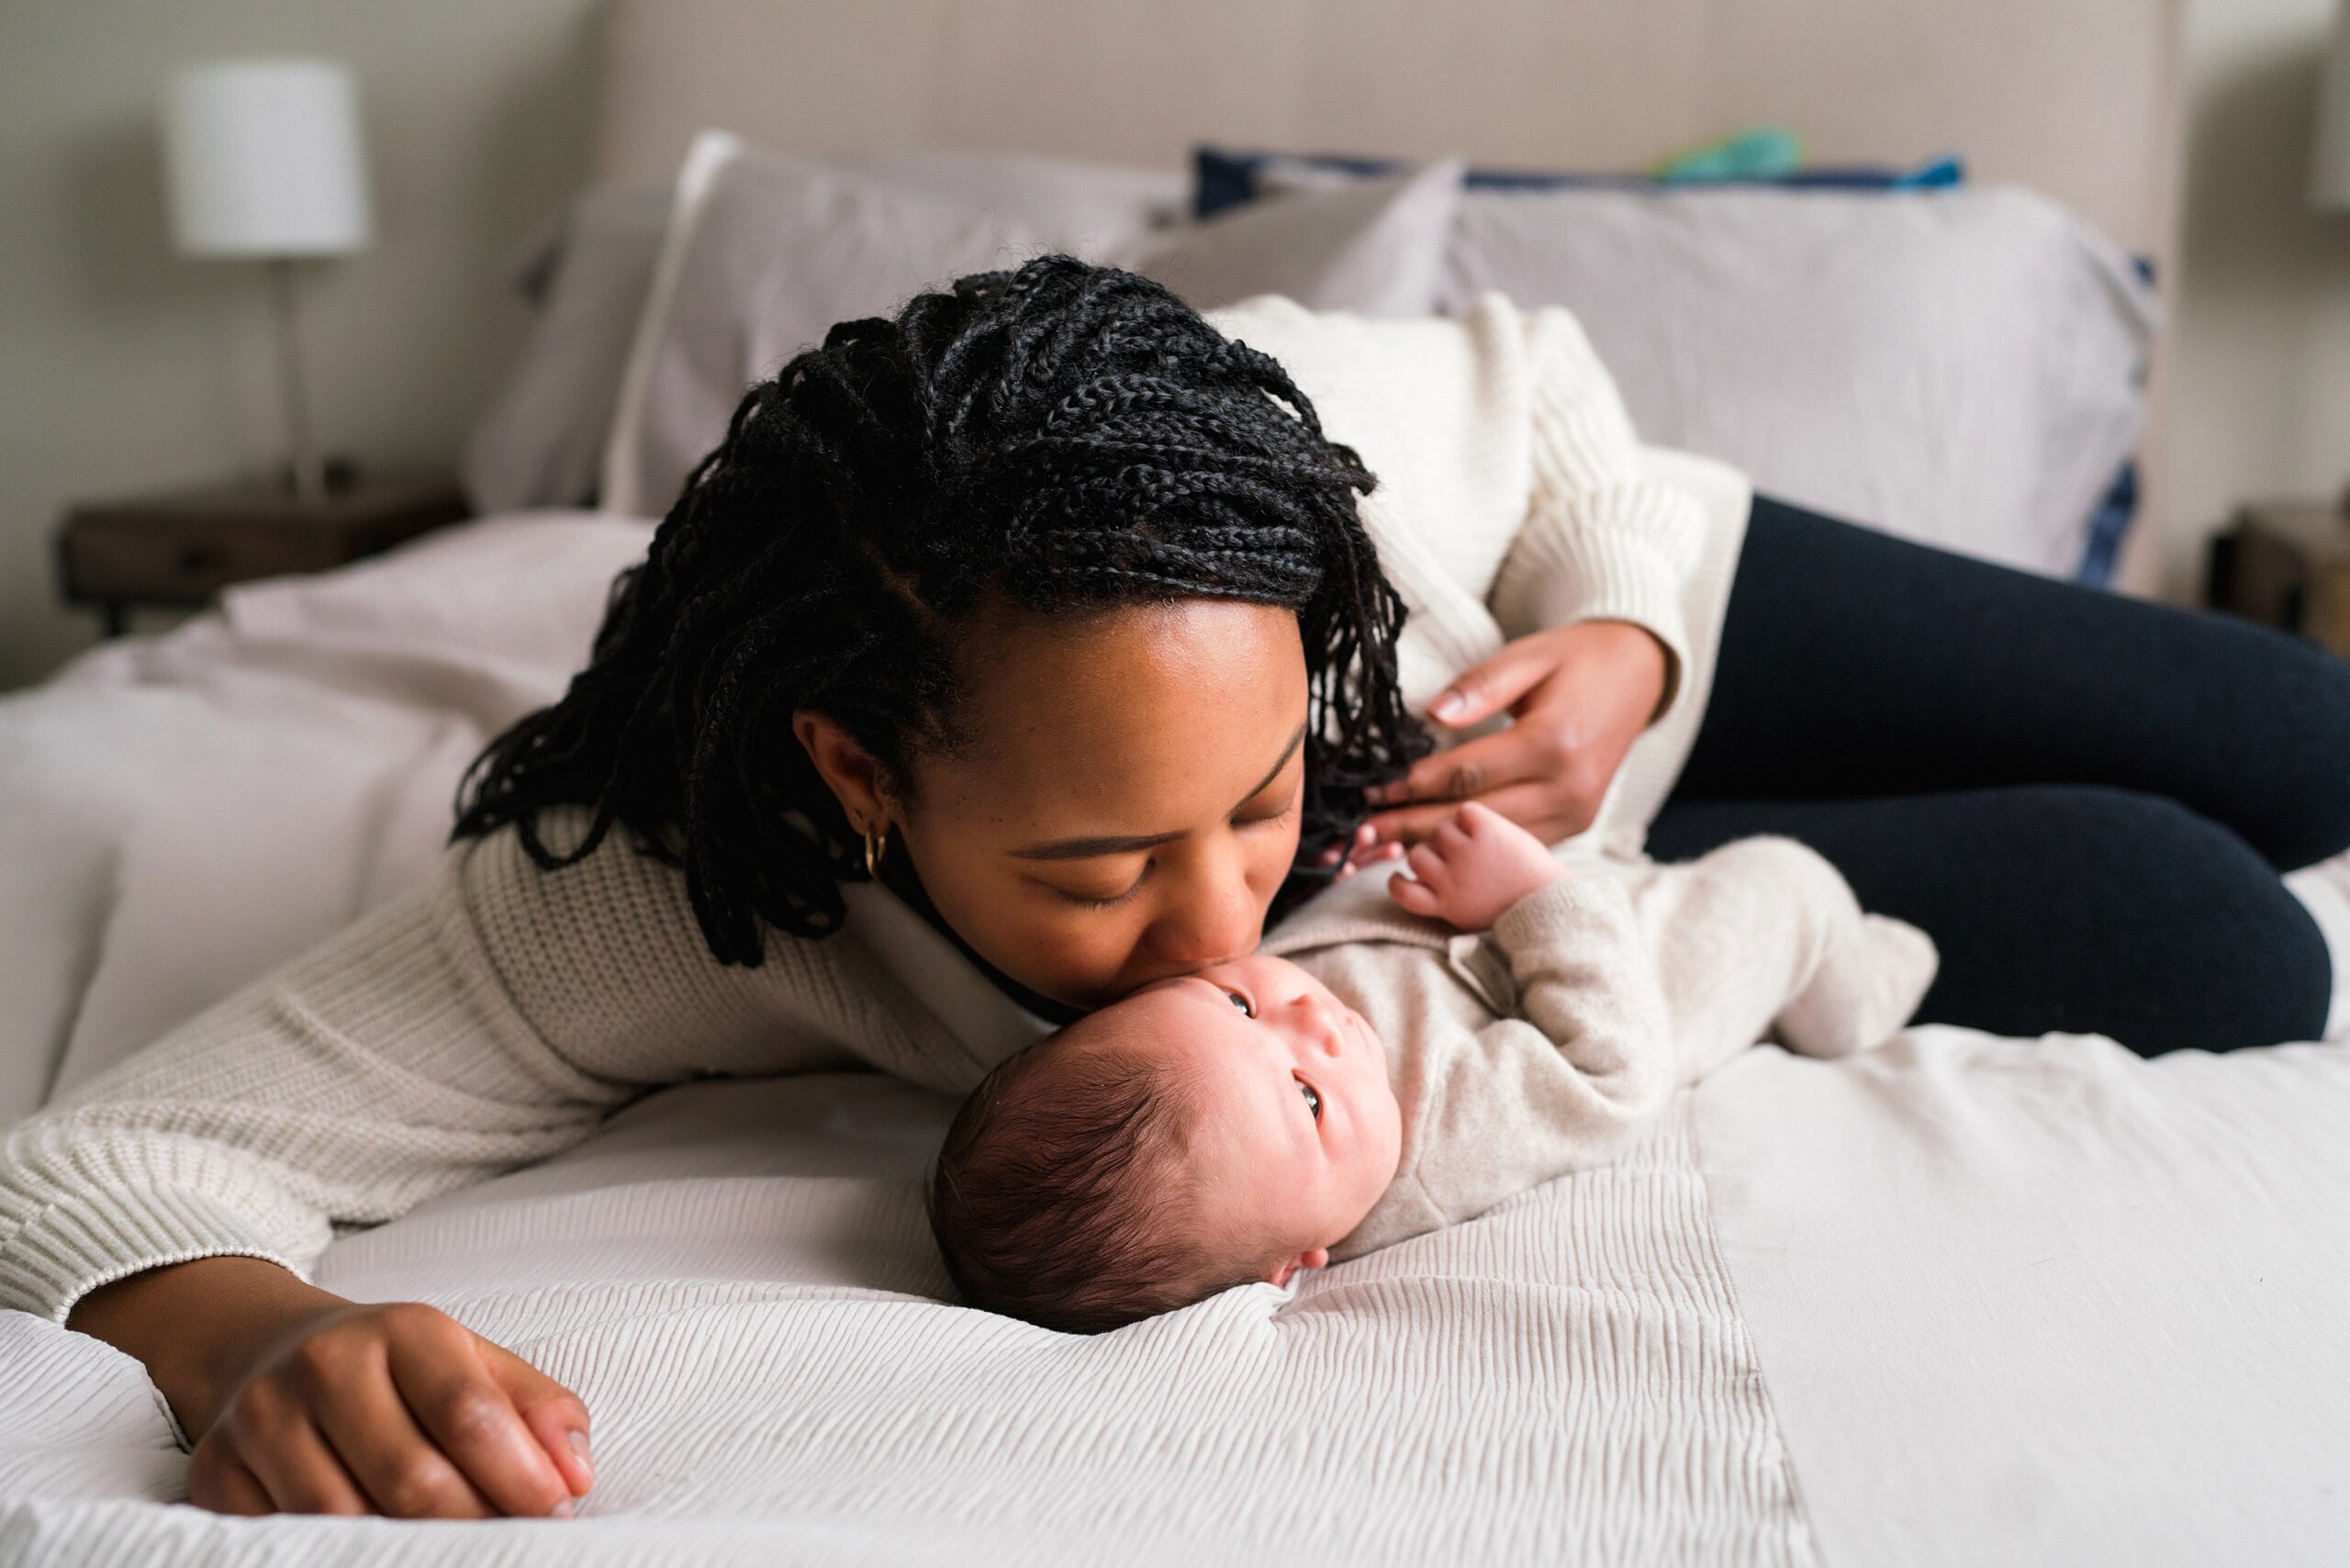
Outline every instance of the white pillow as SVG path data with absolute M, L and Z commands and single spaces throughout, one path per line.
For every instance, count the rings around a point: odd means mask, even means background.
M 1389 177 L 1306 184 L 1114 252 L 1106 260 L 1161 283 L 1196 309 L 1208 310 L 1263 293 L 1281 294 L 1316 310 L 1340 310 L 1374 317 L 1425 316 L 1434 308 L 1445 251 L 1460 196 L 1463 164 L 1449 159 Z
M 2158 324 L 2157 303 L 2120 249 L 2053 202 L 2019 187 L 1992 186 L 1942 192 L 1861 193 L 1775 190 L 1473 192 L 1461 200 L 1441 293 L 1448 310 L 1495 288 L 1525 307 L 1562 304 L 1574 311 L 1618 386 L 1643 441 L 1718 457 L 1746 471 L 1762 492 L 1902 535 L 2049 575 L 2070 577 L 2081 563 L 2091 514 L 2141 434 L 2145 364 Z
M 985 209 L 895 195 L 860 177 L 811 163 L 749 151 L 729 136 L 708 132 L 695 142 L 679 179 L 677 207 L 630 356 L 606 457 L 602 494 L 604 510 L 650 517 L 666 511 L 694 465 L 718 443 L 745 389 L 823 337 L 835 322 L 890 312 L 913 294 L 969 273 L 1008 268 L 1053 248 L 1047 239 Z
M 831 155 L 818 161 L 826 166 L 863 176 L 892 191 L 992 210 L 1004 220 L 1046 233 L 1058 246 L 1073 251 L 1125 244 L 1146 233 L 1181 222 L 1187 216 L 1191 178 L 1185 172 L 1091 163 L 1039 155 L 951 149 L 921 149 L 880 153 Z
M 470 433 L 464 466 L 466 488 L 478 512 L 588 504 L 597 493 L 621 381 L 669 223 L 676 180 L 592 188 L 575 201 L 559 226 L 528 252 L 515 272 L 516 287 L 539 304 L 539 317 L 505 384 Z M 808 160 L 890 192 L 989 209 L 1009 226 L 1042 233 L 1054 247 L 1085 252 L 1127 243 L 1181 219 L 1190 189 L 1186 174 L 1013 153 L 957 150 L 914 150 Z
M 751 151 L 720 132 L 697 140 L 679 178 L 677 206 L 629 361 L 602 469 L 605 509 L 646 516 L 666 511 L 696 463 L 718 443 L 744 392 L 842 319 L 891 313 L 912 295 L 970 272 L 1009 268 L 1046 251 L 1064 250 L 1153 276 L 1201 309 L 1264 293 L 1285 293 L 1316 308 L 1392 315 L 1429 311 L 1460 181 L 1457 162 L 1343 188 L 1293 196 L 1137 241 L 1095 247 L 1005 218 L 998 207 L 910 196 L 837 168 Z

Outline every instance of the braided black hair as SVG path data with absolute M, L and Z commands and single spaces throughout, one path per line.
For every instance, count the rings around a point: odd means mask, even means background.
M 1271 357 L 1223 336 L 1158 283 L 1053 253 L 913 297 L 894 318 L 845 320 L 749 392 L 655 533 L 646 560 L 618 577 L 589 662 L 559 702 L 523 718 L 487 747 L 460 786 L 457 838 L 511 826 L 543 869 L 576 863 L 621 823 L 643 850 L 681 866 L 707 946 L 721 962 L 759 963 L 762 921 L 802 938 L 831 934 L 845 917 L 839 882 L 865 876 L 859 840 L 790 727 L 795 709 L 821 711 L 837 722 L 905 790 L 915 753 L 957 745 L 954 647 L 966 617 L 990 594 L 1041 613 L 1207 596 L 1295 610 L 1311 678 L 1300 857 L 1273 905 L 1278 913 L 1328 879 L 1315 863 L 1362 819 L 1366 788 L 1399 776 L 1431 743 L 1402 704 L 1394 653 L 1404 612 L 1358 518 L 1355 495 L 1376 484 L 1353 450 L 1323 438 L 1314 407 Z M 593 808 L 575 843 L 549 844 L 541 813 L 565 804 Z

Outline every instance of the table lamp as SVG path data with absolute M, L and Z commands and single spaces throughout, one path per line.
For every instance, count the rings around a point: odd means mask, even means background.
M 2350 208 L 2350 0 L 2337 10 L 2324 63 L 2311 160 L 2311 203 L 2314 207 Z
M 2311 159 L 2311 204 L 2319 208 L 2350 209 L 2350 0 L 2345 0 L 2338 6 L 2324 63 Z M 2350 487 L 2344 487 L 2339 508 L 2345 520 L 2350 520 Z
M 266 263 L 291 454 L 292 481 L 297 497 L 314 501 L 325 494 L 325 472 L 312 439 L 297 333 L 296 264 L 302 259 L 345 255 L 364 249 L 371 238 L 370 207 L 355 91 L 348 70 L 330 62 L 289 59 L 217 62 L 184 67 L 170 82 L 162 121 L 174 241 L 180 252 L 196 258 L 258 260 Z

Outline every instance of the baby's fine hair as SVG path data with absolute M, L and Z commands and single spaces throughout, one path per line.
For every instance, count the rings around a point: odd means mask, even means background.
M 1185 1087 L 1176 1068 L 1141 1053 L 1070 1048 L 1064 1030 L 1002 1062 L 974 1089 L 951 1125 L 928 1183 L 925 1210 L 950 1275 L 967 1305 L 1066 1333 L 1095 1334 L 1180 1307 L 1257 1276 L 1215 1260 L 1184 1212 Z

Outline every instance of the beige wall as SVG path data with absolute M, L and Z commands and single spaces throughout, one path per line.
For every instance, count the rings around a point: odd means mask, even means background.
M 260 276 L 247 267 L 180 263 L 167 247 L 151 118 L 166 72 L 186 60 L 250 52 L 312 52 L 347 61 L 358 74 L 367 116 L 380 230 L 375 249 L 311 277 L 308 343 L 319 423 L 331 445 L 374 462 L 448 465 L 524 321 L 498 281 L 504 263 L 586 174 L 596 77 L 597 0 L 0 0 L 0 688 L 35 679 L 92 637 L 91 619 L 55 605 L 50 540 L 65 499 L 185 482 L 265 463 L 280 434 Z M 2327 491 L 2350 477 L 2350 216 L 2314 216 L 2301 201 L 2318 46 L 2332 0 L 2189 0 L 2189 194 L 2174 350 L 2166 478 L 2174 525 L 2165 555 L 2170 590 L 2191 591 L 2204 535 L 2238 498 Z
M 2171 403 L 2165 449 L 2172 520 L 2164 581 L 2173 598 L 2195 591 L 2208 533 L 2236 502 L 2256 498 L 2337 493 L 2350 478 L 2350 214 L 2312 212 L 2305 198 L 2321 43 L 2333 16 L 2333 0 L 2189 0 L 2188 193 L 2177 310 L 2171 347 Z
M 152 118 L 166 73 L 185 61 L 253 53 L 310 53 L 346 61 L 359 79 L 375 187 L 378 240 L 367 254 L 313 269 L 306 325 L 317 424 L 329 447 L 382 464 L 448 464 L 525 319 L 498 282 L 506 261 L 584 176 L 588 160 L 596 56 L 594 0 L 0 0 L 0 688 L 32 680 L 94 637 L 92 616 L 57 606 L 50 540 L 64 500 L 218 476 L 267 461 L 282 438 L 262 274 L 246 264 L 182 263 L 169 252 Z

